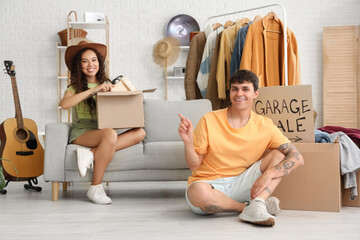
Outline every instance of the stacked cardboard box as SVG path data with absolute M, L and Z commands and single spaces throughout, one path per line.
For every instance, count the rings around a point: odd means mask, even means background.
M 289 86 L 267 87 L 260 88 L 260 93 L 258 97 L 254 102 L 253 109 L 256 113 L 267 116 L 272 119 L 274 123 L 294 144 L 303 156 L 305 164 L 294 171 L 289 175 L 284 178 L 276 189 L 274 193 L 280 200 L 281 209 L 304 210 L 333 211 L 340 211 L 341 205 L 341 188 L 339 143 L 314 143 L 314 125 L 312 103 L 312 94 L 311 85 L 297 85 L 295 86 Z
M 273 195 L 280 199 L 280 206 L 282 209 L 301 210 L 332 211 L 340 211 L 341 205 L 340 168 L 340 162 L 339 143 L 296 143 L 294 144 L 301 153 L 304 159 L 304 165 L 295 170 L 289 175 L 284 178 L 276 189 Z

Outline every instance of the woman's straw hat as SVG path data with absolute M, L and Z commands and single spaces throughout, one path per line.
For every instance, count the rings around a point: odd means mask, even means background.
M 93 49 L 98 51 L 105 60 L 107 50 L 105 45 L 97 43 L 93 43 L 88 40 L 82 40 L 80 39 L 76 41 L 79 43 L 77 45 L 73 45 L 68 47 L 65 52 L 65 62 L 69 70 L 71 70 L 71 66 L 73 58 L 79 51 L 85 48 L 88 48 Z

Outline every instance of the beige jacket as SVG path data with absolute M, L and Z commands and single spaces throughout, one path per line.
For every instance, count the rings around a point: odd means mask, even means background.
M 229 83 L 230 77 L 230 67 L 231 57 L 234 47 L 237 34 L 240 28 L 247 25 L 251 20 L 247 18 L 243 18 L 243 19 L 236 21 L 235 25 L 234 25 L 225 29 L 220 40 L 220 45 L 219 49 L 217 67 L 216 76 L 218 88 L 218 99 L 226 99 L 226 89 L 229 89 L 230 85 Z
M 240 69 L 247 69 L 253 71 L 259 77 L 260 87 L 267 86 L 274 86 L 285 85 L 285 68 L 283 52 L 283 32 L 282 34 L 283 24 L 276 16 L 274 19 L 267 17 L 264 18 L 255 23 L 251 24 L 247 34 L 240 66 Z M 288 73 L 288 85 L 292 85 L 301 84 L 300 63 L 296 39 L 294 33 L 289 29 L 287 29 L 287 35 Z
M 211 61 L 210 70 L 207 89 L 206 96 L 206 98 L 210 100 L 212 104 L 212 110 L 216 110 L 230 106 L 231 104 L 229 97 L 229 93 L 227 90 L 226 99 L 224 100 L 219 99 L 218 94 L 218 87 L 216 79 L 216 75 L 218 58 L 219 49 L 220 45 L 220 40 L 222 35 L 222 31 L 221 33 L 219 33 L 217 37 L 213 56 Z

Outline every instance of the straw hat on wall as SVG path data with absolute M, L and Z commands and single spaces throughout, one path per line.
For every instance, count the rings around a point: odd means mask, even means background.
M 156 43 L 153 48 L 153 61 L 158 65 L 165 68 L 165 100 L 167 100 L 167 66 L 172 65 L 177 59 L 179 54 L 180 48 L 179 50 L 180 41 L 172 37 L 168 37 L 166 38 L 161 40 Z

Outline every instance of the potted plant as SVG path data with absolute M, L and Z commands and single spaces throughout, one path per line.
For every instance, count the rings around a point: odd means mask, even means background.
M 0 166 L 0 192 L 1 194 L 5 194 L 8 192 L 4 189 L 6 186 L 6 182 L 5 177 L 3 173 L 3 168 L 1 164 Z M 13 164 L 10 160 L 0 158 L 0 161 L 6 161 L 10 163 L 11 163 L 11 164 L 15 170 L 16 171 L 16 175 L 17 173 L 18 175 L 16 167 Z

